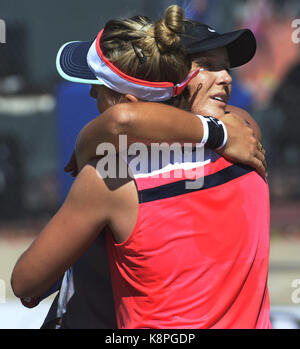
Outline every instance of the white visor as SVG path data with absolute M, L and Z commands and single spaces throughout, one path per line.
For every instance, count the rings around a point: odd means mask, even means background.
M 105 58 L 100 47 L 100 40 L 103 30 L 102 30 L 92 44 L 87 55 L 87 62 L 89 67 L 96 77 L 97 80 L 109 88 L 122 94 L 131 94 L 141 100 L 151 101 L 155 101 L 159 102 L 168 100 L 180 94 L 184 89 L 192 78 L 196 76 L 200 70 L 199 68 L 189 74 L 187 78 L 180 84 L 175 85 L 169 82 L 152 82 L 131 77 L 121 71 Z

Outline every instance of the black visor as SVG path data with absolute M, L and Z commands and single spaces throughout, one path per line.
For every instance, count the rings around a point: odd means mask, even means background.
M 226 47 L 228 52 L 230 64 L 230 68 L 238 67 L 247 63 L 254 57 L 256 50 L 256 40 L 254 34 L 248 29 L 239 30 L 223 34 L 220 34 L 208 26 L 199 22 L 193 21 L 187 21 L 185 24 L 185 31 L 181 36 L 181 42 L 182 44 L 190 55 L 201 53 L 209 50 Z

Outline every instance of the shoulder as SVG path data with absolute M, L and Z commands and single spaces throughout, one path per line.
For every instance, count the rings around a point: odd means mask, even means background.
M 83 167 L 75 179 L 70 189 L 66 199 L 63 205 L 63 212 L 71 216 L 84 217 L 87 221 L 96 222 L 99 220 L 104 223 L 109 221 L 111 206 L 111 192 L 105 182 L 96 169 L 96 163 L 93 161 Z
M 236 106 L 228 105 L 226 109 L 226 111 L 228 111 L 232 113 L 237 115 L 246 121 L 253 130 L 256 136 L 260 141 L 262 137 L 262 134 L 259 126 L 252 116 L 245 110 Z
M 247 119 L 251 118 L 252 119 L 251 115 L 244 109 L 241 108 L 236 106 L 230 105 L 229 104 L 226 108 L 226 111 L 228 111 L 238 115 L 243 118 Z
M 98 197 L 101 192 L 102 197 L 104 195 L 109 195 L 109 192 L 106 187 L 103 179 L 99 173 L 96 168 L 97 164 L 95 160 L 93 160 L 83 167 L 77 176 L 72 186 L 68 195 L 68 199 L 77 199 L 81 198 L 81 201 L 87 199 L 91 200 Z
M 80 211 L 87 212 L 87 215 L 99 214 L 101 210 L 101 217 L 105 217 L 109 220 L 113 216 L 120 205 L 125 204 L 129 194 L 132 190 L 134 181 L 128 174 L 125 178 L 119 178 L 118 168 L 120 164 L 120 161 L 118 157 L 113 156 L 110 160 L 115 162 L 111 165 L 117 167 L 116 175 L 107 176 L 107 173 L 103 173 L 103 169 L 102 166 L 98 166 L 99 158 L 96 158 L 91 161 L 80 171 L 71 188 L 66 201 L 67 201 L 68 205 Z

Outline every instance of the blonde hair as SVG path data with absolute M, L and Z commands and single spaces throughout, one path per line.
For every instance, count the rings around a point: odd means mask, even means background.
M 182 82 L 188 74 L 191 67 L 191 63 L 180 44 L 180 35 L 183 31 L 184 27 L 184 12 L 178 5 L 172 5 L 165 10 L 165 18 L 160 19 L 153 24 L 150 20 L 145 17 L 139 16 L 123 20 L 119 19 L 111 20 L 106 24 L 100 44 L 104 55 L 117 67 L 122 71 L 131 76 L 141 79 L 154 82 L 172 82 L 175 84 Z M 144 61 L 140 60 L 144 57 Z

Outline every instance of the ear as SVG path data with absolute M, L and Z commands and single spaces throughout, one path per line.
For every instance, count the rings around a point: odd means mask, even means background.
M 125 97 L 125 101 L 128 102 L 137 102 L 139 101 L 138 98 L 133 95 L 129 94 L 126 94 Z

